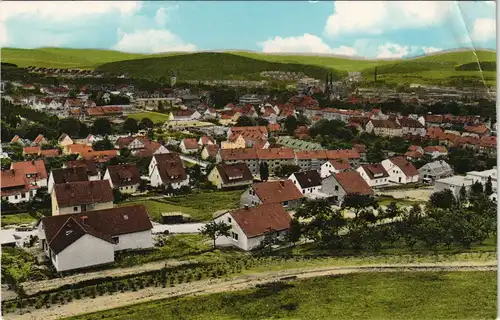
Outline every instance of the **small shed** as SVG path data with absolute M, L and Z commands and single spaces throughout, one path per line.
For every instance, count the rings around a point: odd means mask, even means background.
M 189 214 L 185 214 L 181 212 L 164 212 L 166 213 L 161 213 L 161 218 L 162 216 L 161 223 L 164 224 L 181 224 L 187 222 L 192 218 Z

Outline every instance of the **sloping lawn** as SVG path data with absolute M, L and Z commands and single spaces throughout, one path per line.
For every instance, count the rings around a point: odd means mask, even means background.
M 213 294 L 195 297 L 174 298 L 70 318 L 74 320 L 93 319 L 111 319 L 115 320 L 136 319 L 241 319 L 247 320 L 268 319 L 306 319 L 310 320 L 337 319 L 422 319 L 496 319 L 496 272 L 418 272 L 384 273 L 364 273 L 314 278 L 286 283 L 280 282 L 246 290 L 228 293 Z
M 196 221 L 206 221 L 211 219 L 214 212 L 225 209 L 233 209 L 238 208 L 240 196 L 243 191 L 239 190 L 234 191 L 224 191 L 204 192 L 194 193 L 184 196 L 175 197 L 150 200 L 131 201 L 122 203 L 121 205 L 144 204 L 147 208 L 153 220 L 160 221 L 161 213 L 166 212 L 182 212 L 190 215 Z
M 128 115 L 129 118 L 132 118 L 137 120 L 138 121 L 142 120 L 143 118 L 147 118 L 151 119 L 154 123 L 162 123 L 169 120 L 169 114 L 160 113 L 156 112 L 152 112 L 144 111 L 146 112 L 142 112 Z
M 1 217 L 1 226 L 13 225 L 28 224 L 32 223 L 37 221 L 37 219 L 28 213 L 20 213 L 16 214 L 2 214 Z

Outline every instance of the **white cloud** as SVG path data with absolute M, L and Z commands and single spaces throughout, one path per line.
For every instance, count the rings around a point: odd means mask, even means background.
M 49 1 L 32 1 L 28 2 L 22 1 L 2 1 L 0 4 L 0 21 L 4 22 L 12 18 L 23 16 L 26 17 L 35 17 L 44 19 L 48 19 L 52 21 L 66 21 L 85 16 L 101 15 L 112 12 L 117 12 L 124 15 L 133 14 L 141 8 L 141 1 Z
M 341 46 L 338 48 L 332 48 L 323 41 L 320 37 L 306 33 L 302 36 L 290 37 L 281 37 L 277 36 L 274 38 L 258 43 L 258 46 L 262 47 L 263 52 L 270 53 L 328 53 L 340 55 L 356 55 L 357 51 L 353 47 Z
M 441 51 L 443 50 L 441 48 L 429 47 L 422 47 L 422 50 L 427 54 L 428 54 Z
M 7 45 L 8 41 L 8 37 L 6 29 L 4 23 L 0 22 L 0 47 L 4 47 Z
M 154 17 L 156 23 L 161 26 L 165 24 L 167 20 L 167 13 L 165 9 L 166 8 L 162 8 L 158 9 L 155 15 L 155 19 Z
M 196 50 L 196 46 L 193 44 L 189 44 L 185 43 L 176 35 L 167 30 L 155 29 L 150 29 L 148 30 L 136 31 L 129 33 L 125 33 L 118 29 L 119 40 L 113 49 L 121 51 L 143 53 L 179 52 L 184 51 L 192 51 Z
M 377 54 L 376 58 L 400 58 L 408 55 L 410 51 L 410 50 L 409 46 L 403 46 L 396 44 L 391 43 L 387 43 L 378 47 Z
M 495 19 L 480 18 L 475 20 L 470 36 L 473 41 L 484 42 L 495 39 L 496 37 L 496 23 Z
M 382 33 L 389 30 L 394 30 L 406 28 L 416 28 L 429 26 L 438 24 L 442 22 L 448 17 L 453 7 L 453 2 L 449 1 L 372 1 L 336 1 L 334 5 L 335 9 L 333 14 L 328 17 L 325 29 L 325 34 L 332 36 L 349 33 L 370 34 L 374 35 Z

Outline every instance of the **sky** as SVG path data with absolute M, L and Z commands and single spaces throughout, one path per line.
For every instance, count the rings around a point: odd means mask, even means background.
M 147 53 L 236 49 L 270 53 L 313 53 L 358 56 L 373 58 L 394 58 L 409 57 L 444 50 L 469 47 L 496 49 L 496 6 L 494 1 L 251 1 L 59 1 L 1 1 L 0 6 L 0 46 L 22 48 L 54 47 L 110 49 L 128 52 Z

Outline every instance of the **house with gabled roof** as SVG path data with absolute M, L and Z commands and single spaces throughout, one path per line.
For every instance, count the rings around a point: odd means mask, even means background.
M 408 161 L 402 157 L 394 157 L 390 159 L 386 159 L 382 161 L 382 165 L 389 175 L 389 181 L 391 182 L 403 184 L 411 183 L 415 183 L 419 181 L 419 173 L 417 169 Z
M 90 160 L 71 160 L 73 161 L 69 161 L 63 165 L 63 168 L 84 167 L 86 171 L 88 177 L 88 181 L 101 180 L 101 173 L 97 167 L 96 163 L 94 161 Z
M 375 164 L 365 164 L 360 166 L 356 170 L 367 183 L 371 187 L 378 187 L 385 186 L 389 184 L 389 175 L 382 165 L 382 164 L 377 163 Z
M 118 190 L 123 193 L 128 194 L 135 194 L 138 190 L 141 179 L 139 170 L 135 164 L 119 164 L 121 165 L 108 166 L 104 175 L 103 180 L 109 181 L 111 188 Z
M 248 166 L 244 163 L 235 163 L 233 164 L 219 164 L 214 167 L 207 177 L 210 182 L 215 185 L 219 189 L 227 188 L 246 187 L 253 183 L 253 176 Z
M 448 151 L 447 150 L 444 146 L 438 145 L 434 146 L 428 146 L 423 149 L 425 154 L 430 155 L 432 159 L 435 159 L 439 157 L 446 156 L 448 155 Z
M 254 206 L 262 204 L 275 203 L 279 203 L 286 208 L 294 208 L 298 206 L 303 198 L 302 194 L 294 184 L 292 181 L 287 179 L 288 180 L 271 181 L 255 183 L 240 196 L 240 207 L 250 206 Z
M 152 157 L 149 167 L 149 174 L 151 186 L 156 187 L 165 187 L 172 186 L 173 189 L 178 189 L 189 184 L 189 176 L 178 153 L 167 153 L 165 154 L 157 154 Z
M 48 175 L 46 169 L 45 164 L 43 160 L 33 160 L 31 161 L 13 162 L 10 169 L 14 169 L 15 170 L 23 173 L 32 185 L 36 185 L 40 187 L 47 187 L 47 181 Z
M 44 144 L 47 144 L 48 142 L 44 136 L 40 134 L 35 138 L 34 142 L 33 140 L 33 145 L 36 146 L 40 146 Z
M 217 162 L 219 163 L 221 162 L 229 164 L 242 162 L 246 163 L 250 170 L 254 175 L 259 173 L 259 161 L 256 149 L 252 148 L 239 148 L 237 149 L 221 149 L 217 156 Z
M 434 161 L 426 164 L 420 168 L 418 170 L 421 180 L 430 182 L 434 182 L 441 179 L 453 176 L 454 172 L 450 165 L 441 159 L 440 161 Z
M 328 195 L 334 204 L 341 206 L 346 195 L 366 195 L 370 196 L 374 194 L 373 190 L 366 182 L 356 170 L 348 170 L 347 171 L 339 172 L 329 176 L 322 181 L 322 192 Z
M 303 171 L 297 172 L 292 174 L 288 179 L 292 181 L 299 191 L 304 195 L 309 194 L 313 194 L 319 192 L 321 189 L 322 183 L 321 185 L 322 180 L 320 174 L 317 170 L 309 170 L 307 171 Z
M 348 161 L 341 159 L 339 160 L 328 160 L 323 163 L 320 168 L 320 174 L 321 178 L 325 178 L 335 173 L 341 172 L 352 168 Z
M 181 141 L 180 146 L 181 152 L 185 154 L 190 154 L 195 153 L 197 152 L 199 147 L 198 143 L 195 138 L 185 138 Z
M 205 160 L 211 157 L 216 158 L 217 155 L 219 151 L 219 147 L 215 144 L 210 144 L 204 146 L 201 153 L 201 157 L 204 161 Z
M 38 224 L 38 235 L 42 249 L 58 272 L 73 270 L 111 263 L 114 261 L 114 255 L 116 251 L 145 249 L 153 248 L 152 232 L 152 225 L 146 208 L 142 205 L 134 205 L 80 213 L 43 217 Z
M 63 133 L 58 139 L 58 142 L 59 146 L 63 148 L 74 143 L 72 139 L 67 134 Z
M 216 246 L 234 246 L 246 251 L 250 251 L 259 247 L 267 234 L 273 233 L 280 239 L 284 239 L 290 227 L 291 217 L 281 204 L 277 203 L 272 203 L 268 204 L 264 204 L 253 207 L 247 207 L 240 209 L 226 212 L 216 218 L 215 222 L 222 222 L 231 226 L 230 237 L 220 237 L 215 240 Z
M 15 204 L 23 202 L 28 202 L 32 200 L 36 195 L 39 186 L 31 184 L 26 176 L 23 172 L 19 170 L 12 169 L 10 170 L 2 170 L 0 178 L 0 196 L 2 200 L 10 203 Z
M 53 189 L 56 184 L 62 184 L 70 182 L 89 181 L 89 178 L 87 174 L 87 171 L 85 167 L 73 167 L 69 168 L 64 168 L 52 169 L 49 176 L 48 183 L 48 191 L 47 189 L 48 194 L 51 194 Z
M 112 189 L 108 181 L 104 180 L 100 180 L 98 181 L 87 181 L 69 182 L 62 184 L 55 184 L 51 193 L 52 205 L 52 215 L 62 215 L 83 212 L 106 209 L 112 208 L 113 206 L 114 197 Z

